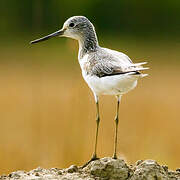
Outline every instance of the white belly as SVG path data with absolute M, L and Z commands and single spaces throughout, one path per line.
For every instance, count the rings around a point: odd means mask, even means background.
M 83 77 L 93 92 L 97 95 L 121 95 L 126 93 L 135 88 L 137 84 L 137 81 L 138 77 L 134 75 L 118 75 L 102 77 L 101 78 L 94 76 L 86 75 L 86 74 L 82 72 Z

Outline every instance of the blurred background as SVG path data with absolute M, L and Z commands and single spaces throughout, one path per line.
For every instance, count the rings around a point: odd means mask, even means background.
M 137 88 L 123 97 L 120 109 L 120 119 L 118 139 L 118 155 L 129 163 L 134 163 L 140 159 L 154 159 L 163 164 L 168 164 L 170 169 L 180 168 L 180 112 L 180 59 L 180 0 L 154 1 L 132 1 L 80 0 L 60 0 L 50 0 L 13 1 L 1 0 L 0 5 L 0 122 L 0 174 L 7 173 L 20 169 L 28 170 L 41 166 L 45 168 L 55 167 L 64 168 L 72 164 L 81 165 L 90 159 L 94 148 L 95 130 L 96 125 L 95 118 L 95 105 L 92 93 L 82 78 L 77 58 L 78 50 L 78 43 L 74 40 L 62 38 L 56 38 L 34 45 L 28 45 L 30 41 L 53 32 L 62 27 L 64 21 L 72 15 L 86 15 L 95 26 L 98 34 L 100 45 L 126 53 L 134 62 L 148 61 L 149 71 L 149 76 L 139 81 Z M 115 125 L 114 121 L 116 101 L 114 97 L 105 96 L 100 98 L 100 106 L 101 120 L 98 147 L 99 157 L 112 156 Z

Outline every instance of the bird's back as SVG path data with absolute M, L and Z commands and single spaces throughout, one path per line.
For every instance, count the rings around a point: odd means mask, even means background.
M 95 52 L 88 53 L 80 60 L 80 64 L 82 64 L 82 70 L 86 70 L 84 71 L 88 74 L 86 75 L 94 75 L 99 77 L 110 76 L 120 74 L 124 74 L 130 72 L 134 72 L 138 71 L 142 69 L 143 70 L 141 66 L 137 64 L 132 63 L 131 59 L 126 55 L 123 53 L 117 51 L 99 47 Z

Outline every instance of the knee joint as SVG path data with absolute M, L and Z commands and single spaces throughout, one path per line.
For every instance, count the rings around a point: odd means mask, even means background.
M 99 123 L 100 121 L 100 117 L 98 115 L 96 118 L 96 122 Z
M 118 123 L 119 121 L 119 119 L 117 115 L 115 118 L 115 122 Z

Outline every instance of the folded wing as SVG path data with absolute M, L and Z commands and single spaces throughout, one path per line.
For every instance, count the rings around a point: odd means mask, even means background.
M 94 57 L 95 59 L 96 60 L 92 62 L 95 62 L 92 67 L 91 72 L 92 74 L 97 76 L 101 78 L 101 77 L 119 75 L 123 74 L 132 75 L 138 75 L 143 77 L 147 75 L 141 73 L 140 71 L 148 69 L 149 68 L 145 67 L 142 66 L 148 62 L 137 63 L 133 63 L 130 58 L 126 55 L 122 53 L 112 50 L 104 48 L 103 47 L 103 51 L 102 50 L 101 54 L 98 54 Z

